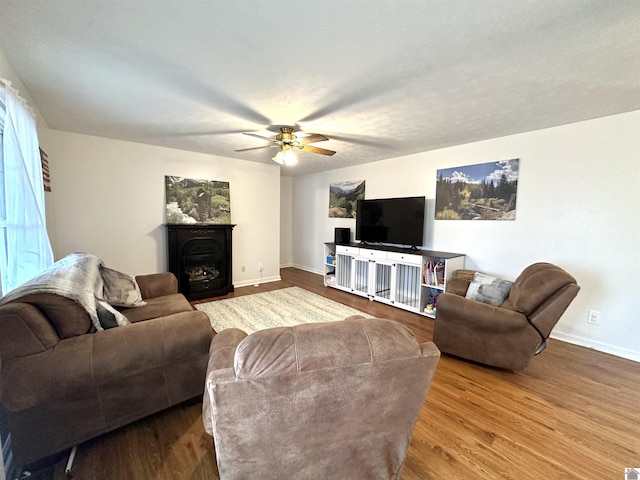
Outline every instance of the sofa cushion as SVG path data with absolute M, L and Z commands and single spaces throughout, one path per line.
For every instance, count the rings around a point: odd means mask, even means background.
M 133 308 L 120 309 L 120 312 L 132 323 L 183 312 L 194 311 L 190 304 L 182 294 L 173 294 L 160 297 L 151 298 L 146 300 L 146 305 Z
M 111 305 L 125 307 L 135 307 L 145 305 L 138 284 L 133 276 L 100 265 L 100 271 L 104 284 L 104 299 Z
M 512 282 L 506 280 L 502 280 L 495 277 L 476 272 L 469 286 L 465 298 L 475 300 L 495 306 L 500 306 L 508 296 L 512 286 Z

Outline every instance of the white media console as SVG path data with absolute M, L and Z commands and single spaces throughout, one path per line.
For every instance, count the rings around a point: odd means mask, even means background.
M 455 270 L 464 268 L 465 255 L 461 254 L 423 250 L 413 250 L 389 246 L 325 243 L 325 285 L 366 297 L 370 299 L 434 318 L 437 311 L 437 296 L 445 290 L 447 281 Z

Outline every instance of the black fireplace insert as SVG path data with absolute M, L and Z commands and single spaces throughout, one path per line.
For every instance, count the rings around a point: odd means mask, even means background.
M 168 249 L 169 271 L 175 274 L 178 280 L 179 290 L 190 300 L 197 300 L 226 294 L 233 291 L 232 274 L 232 247 L 231 238 L 232 228 L 236 225 L 208 225 L 196 224 L 192 225 L 167 225 L 168 235 Z

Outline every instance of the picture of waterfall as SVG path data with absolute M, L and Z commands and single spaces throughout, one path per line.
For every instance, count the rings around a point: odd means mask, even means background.
M 166 198 L 166 224 L 193 224 L 197 223 L 214 224 L 231 224 L 230 195 L 229 182 L 183 178 L 174 176 L 165 176 Z

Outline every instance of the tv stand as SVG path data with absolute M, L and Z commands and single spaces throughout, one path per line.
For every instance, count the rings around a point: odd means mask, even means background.
M 447 281 L 455 270 L 464 268 L 465 255 L 461 254 L 426 250 L 415 247 L 402 248 L 385 245 L 372 245 L 360 243 L 338 244 L 327 242 L 325 246 L 325 285 L 430 317 L 435 319 L 437 296 L 445 291 Z

